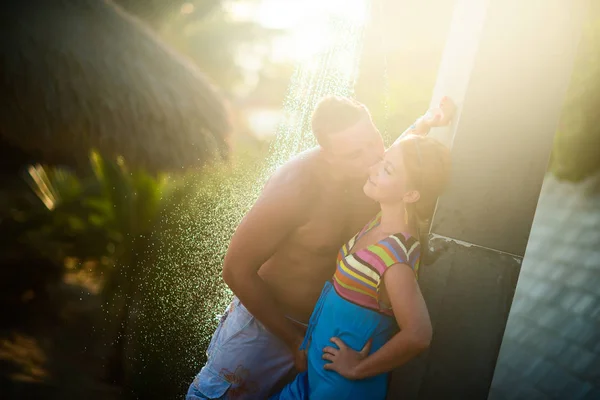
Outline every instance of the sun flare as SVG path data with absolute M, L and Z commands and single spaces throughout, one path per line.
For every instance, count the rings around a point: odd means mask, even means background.
M 288 32 L 273 42 L 272 53 L 272 59 L 276 61 L 305 62 L 326 51 L 331 47 L 335 36 L 340 34 L 339 29 L 339 22 L 356 26 L 364 26 L 368 20 L 368 0 L 362 0 L 265 0 L 256 5 L 244 2 L 232 2 L 228 4 L 228 10 L 232 17 L 238 19 L 252 19 L 269 28 L 286 30 Z

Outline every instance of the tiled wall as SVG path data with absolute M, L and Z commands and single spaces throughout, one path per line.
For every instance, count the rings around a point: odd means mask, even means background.
M 600 399 L 600 175 L 579 184 L 565 183 L 548 176 L 544 183 L 521 270 L 490 393 L 489 400 L 514 399 Z

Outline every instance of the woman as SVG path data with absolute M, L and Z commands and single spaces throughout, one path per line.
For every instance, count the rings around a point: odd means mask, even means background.
M 432 215 L 437 198 L 441 193 L 448 179 L 450 163 L 449 149 L 432 138 L 410 134 L 402 136 L 387 150 L 383 159 L 371 169 L 371 174 L 364 187 L 365 194 L 380 203 L 381 210 L 376 217 L 340 249 L 333 279 L 326 283 L 312 315 L 302 348 L 306 348 L 309 368 L 271 399 L 385 399 L 387 390 L 387 376 L 390 371 L 405 363 L 429 346 L 432 334 L 432 329 L 427 309 L 417 283 L 418 268 L 427 250 L 427 232 L 419 227 Z

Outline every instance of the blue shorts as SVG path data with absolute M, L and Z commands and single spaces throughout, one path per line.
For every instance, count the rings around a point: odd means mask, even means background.
M 266 399 L 280 382 L 293 372 L 294 362 L 293 354 L 281 340 L 269 332 L 258 320 L 254 318 L 236 297 L 226 310 L 212 338 L 207 351 L 208 361 L 195 378 L 186 395 L 186 400 L 213 399 Z

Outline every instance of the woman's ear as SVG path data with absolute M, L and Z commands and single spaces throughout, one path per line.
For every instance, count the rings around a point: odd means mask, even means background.
M 415 203 L 420 199 L 420 195 L 419 191 L 415 190 L 411 190 L 404 195 L 403 198 L 404 203 Z

